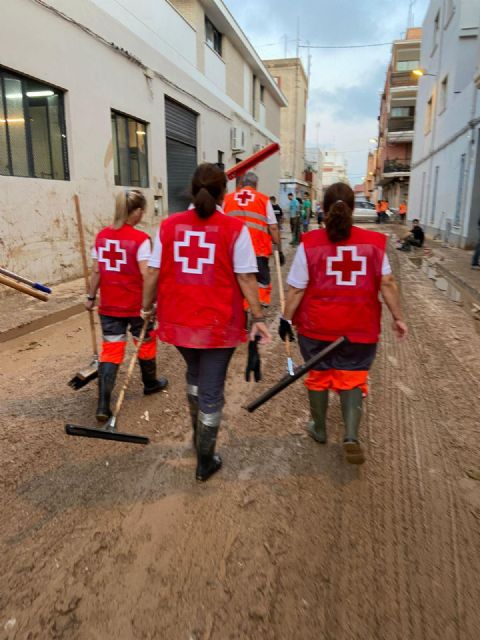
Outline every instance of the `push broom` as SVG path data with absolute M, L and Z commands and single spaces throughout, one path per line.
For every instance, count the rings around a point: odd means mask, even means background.
M 113 414 L 104 427 L 89 427 L 70 424 L 65 424 L 65 431 L 68 435 L 118 441 L 145 445 L 149 443 L 149 438 L 144 436 L 117 431 L 117 420 L 122 407 L 126 392 L 129 385 L 139 352 L 145 337 L 150 316 L 147 316 L 144 321 L 140 336 L 134 353 L 129 364 L 125 380 L 116 402 Z
M 274 252 L 274 259 L 275 263 L 278 282 L 279 291 L 280 303 L 282 314 L 284 313 L 285 305 L 285 297 L 280 262 L 279 251 L 276 249 Z M 285 347 L 287 358 L 287 370 L 290 376 L 294 376 L 294 367 L 293 360 L 291 356 L 291 344 L 289 340 L 285 340 Z
M 98 352 L 95 327 L 93 310 L 88 310 L 89 322 L 93 353 L 93 358 L 89 366 L 84 369 L 79 371 L 67 384 L 75 390 L 82 388 L 98 377 Z M 81 253 L 81 255 L 87 296 L 89 291 L 89 274 L 86 254 L 86 250 L 83 226 L 79 198 L 75 193 L 74 200 Z

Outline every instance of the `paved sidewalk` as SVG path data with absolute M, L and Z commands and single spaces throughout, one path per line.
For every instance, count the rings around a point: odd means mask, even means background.
M 52 286 L 52 291 L 47 302 L 44 302 L 1 285 L 0 312 L 0 343 L 26 334 L 81 312 L 84 308 L 83 303 L 85 292 L 85 283 L 83 277 L 75 280 Z

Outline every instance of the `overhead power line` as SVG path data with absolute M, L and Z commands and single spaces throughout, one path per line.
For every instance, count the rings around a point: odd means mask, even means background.
M 304 45 L 300 44 L 298 48 L 317 49 L 353 49 L 375 47 L 387 46 L 392 46 L 393 42 L 386 42 L 384 43 L 358 44 L 359 45 L 334 45 L 330 46 L 324 45 L 307 45 L 309 44 Z

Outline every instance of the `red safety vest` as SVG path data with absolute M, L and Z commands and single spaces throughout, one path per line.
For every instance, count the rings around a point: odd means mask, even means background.
M 269 257 L 272 253 L 272 240 L 268 228 L 267 206 L 269 201 L 269 197 L 257 191 L 250 187 L 245 187 L 226 195 L 223 206 L 225 214 L 231 217 L 236 217 L 246 224 L 249 230 L 256 256 L 261 257 Z
M 157 335 L 162 341 L 179 346 L 194 348 L 212 348 L 233 347 L 246 340 L 245 317 L 243 306 L 243 296 L 237 281 L 233 266 L 234 247 L 244 225 L 235 218 L 229 218 L 217 211 L 207 219 L 200 218 L 194 209 L 171 216 L 162 223 L 159 232 L 162 245 L 162 257 L 159 279 L 157 312 L 158 318 Z
M 364 343 L 378 343 L 381 327 L 381 304 L 378 297 L 382 275 L 382 265 L 386 247 L 386 236 L 376 232 L 364 230 L 354 226 L 349 239 L 339 243 L 330 243 L 325 229 L 315 230 L 302 236 L 310 278 L 301 303 L 294 317 L 294 321 L 299 333 L 311 338 L 324 341 L 333 341 L 341 336 L 346 336 L 351 342 Z
M 139 316 L 142 303 L 143 280 L 137 260 L 137 252 L 140 247 L 149 236 L 144 232 L 136 229 L 130 225 L 126 224 L 119 229 L 111 227 L 104 228 L 96 237 L 95 244 L 100 274 L 100 295 L 99 314 L 120 317 Z

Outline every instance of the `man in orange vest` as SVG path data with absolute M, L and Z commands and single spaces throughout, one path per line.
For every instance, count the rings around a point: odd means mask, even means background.
M 407 208 L 407 205 L 405 201 L 403 201 L 400 205 L 399 209 L 399 213 L 401 225 L 406 223 Z
M 235 192 L 228 194 L 225 198 L 223 207 L 226 215 L 239 218 L 246 224 L 251 237 L 257 260 L 258 270 L 257 277 L 260 301 L 264 307 L 269 306 L 271 301 L 271 281 L 269 265 L 269 258 L 272 253 L 272 240 L 276 244 L 280 254 L 280 261 L 283 266 L 285 260 L 281 248 L 281 240 L 276 217 L 270 200 L 268 196 L 257 191 L 258 181 L 257 175 L 250 171 L 243 176 L 240 181 L 240 187 Z

